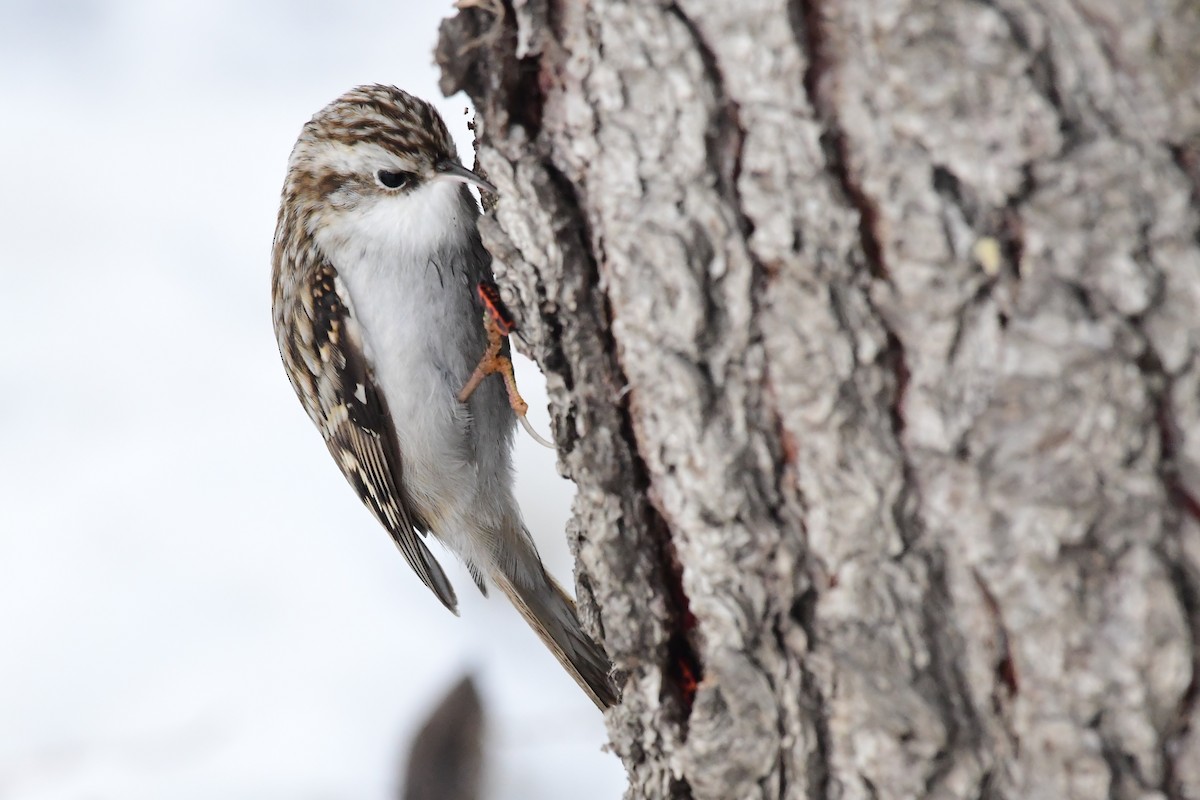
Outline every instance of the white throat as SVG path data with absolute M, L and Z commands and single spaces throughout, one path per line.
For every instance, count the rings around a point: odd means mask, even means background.
M 441 180 L 423 186 L 408 194 L 387 195 L 371 198 L 348 210 L 330 212 L 323 216 L 314 235 L 315 241 L 343 275 L 369 263 L 373 265 L 387 264 L 391 268 L 398 262 L 422 261 L 432 254 L 453 245 L 452 237 L 466 236 L 468 226 L 474 223 L 475 211 L 462 202 L 459 183 Z

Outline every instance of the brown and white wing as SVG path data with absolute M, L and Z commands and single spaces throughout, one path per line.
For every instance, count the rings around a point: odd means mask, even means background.
M 456 613 L 456 594 L 439 564 L 418 536 L 417 530 L 426 528 L 404 497 L 401 458 L 392 419 L 364 354 L 362 335 L 349 298 L 333 266 L 323 261 L 296 290 L 296 297 L 283 322 L 287 334 L 280 337 L 281 350 L 292 384 L 313 421 L 317 424 L 338 466 L 363 501 L 389 533 L 414 571 L 448 609 Z

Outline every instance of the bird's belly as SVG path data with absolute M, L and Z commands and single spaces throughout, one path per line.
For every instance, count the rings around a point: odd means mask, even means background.
M 480 500 L 494 481 L 480 475 L 507 469 L 506 438 L 479 434 L 469 408 L 456 399 L 485 347 L 481 324 L 465 286 L 449 286 L 430 292 L 401 280 L 372 281 L 368 291 L 349 286 L 377 385 L 384 396 L 397 438 L 401 474 L 407 499 L 434 534 L 461 557 L 477 565 L 488 564 L 493 557 L 478 531 L 496 527 L 502 514 L 493 503 Z M 498 385 L 480 387 L 470 406 L 478 411 L 482 402 L 508 409 Z M 479 335 L 463 338 L 461 332 L 479 330 Z
M 404 478 L 412 500 L 420 506 L 426 498 L 436 505 L 441 495 L 462 492 L 471 488 L 474 470 L 470 450 L 470 419 L 466 408 L 457 401 L 457 394 L 469 373 L 461 354 L 444 352 L 437 332 L 447 326 L 470 324 L 470 320 L 455 320 L 457 309 L 426 304 L 422 307 L 396 297 L 390 314 L 370 315 L 381 317 L 366 327 L 371 349 L 370 358 L 398 437 Z M 421 508 L 422 514 L 431 525 L 439 515 L 437 508 Z

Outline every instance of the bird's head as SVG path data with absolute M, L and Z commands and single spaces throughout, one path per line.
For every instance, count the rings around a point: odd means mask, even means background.
M 310 228 L 332 224 L 338 228 L 348 215 L 361 225 L 384 226 L 431 217 L 436 220 L 448 218 L 464 195 L 461 185 L 468 184 L 493 192 L 494 186 L 459 163 L 454 143 L 442 118 L 432 105 L 394 87 L 368 84 L 353 89 L 326 106 L 306 124 L 291 154 L 284 193 L 285 201 L 301 212 Z

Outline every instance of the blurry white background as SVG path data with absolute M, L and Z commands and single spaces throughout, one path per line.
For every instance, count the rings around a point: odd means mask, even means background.
M 0 798 L 7 799 L 396 798 L 409 738 L 445 690 L 467 670 L 476 671 L 488 716 L 489 798 L 617 798 L 625 782 L 618 760 L 602 751 L 603 719 L 502 598 L 481 599 L 463 568 L 441 556 L 460 596 L 462 617 L 456 620 L 423 587 L 344 481 L 288 386 L 276 352 L 269 319 L 269 250 L 286 158 L 303 121 L 332 98 L 359 82 L 386 82 L 438 102 L 470 164 L 465 98 L 441 100 L 431 53 L 448 0 L 339 3 L 306 1 L 0 0 Z M 551 571 L 570 585 L 570 563 L 562 535 L 572 488 L 556 474 L 553 455 L 520 435 L 517 454 L 519 498 Z M 541 376 L 526 364 L 519 375 L 535 427 L 548 432 Z

